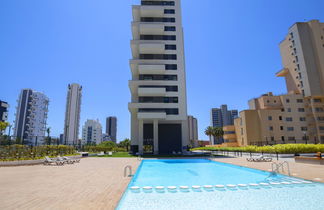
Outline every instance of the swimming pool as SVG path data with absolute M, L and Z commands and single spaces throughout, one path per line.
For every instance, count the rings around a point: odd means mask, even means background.
M 253 210 L 266 209 L 283 209 L 287 210 L 306 209 L 322 209 L 324 206 L 324 185 L 318 183 L 308 182 L 304 180 L 282 175 L 272 176 L 269 172 L 242 167 L 213 161 L 206 159 L 166 159 L 162 160 L 143 160 L 120 201 L 117 209 L 151 209 L 214 209 L 249 209 Z

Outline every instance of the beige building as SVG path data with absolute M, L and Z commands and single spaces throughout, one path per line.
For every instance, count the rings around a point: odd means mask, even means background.
M 131 115 L 131 148 L 134 153 L 141 153 L 167 154 L 184 151 L 189 144 L 188 119 L 187 112 L 186 89 L 183 35 L 181 9 L 180 0 L 172 1 L 141 1 L 141 5 L 136 5 L 132 7 L 133 16 L 132 29 L 133 40 L 131 42 L 132 57 L 130 64 L 132 75 L 132 79 L 129 83 L 131 94 L 131 102 L 128 107 Z
M 313 20 L 308 22 L 298 22 L 289 28 L 288 34 L 280 44 L 280 50 L 282 58 L 283 69 L 277 73 L 277 76 L 285 77 L 288 93 L 298 93 L 308 97 L 309 96 L 319 96 L 324 95 L 324 23 L 321 23 L 317 20 Z
M 288 94 L 276 96 L 271 93 L 265 94 L 258 98 L 253 99 L 249 101 L 249 110 L 240 111 L 240 117 L 235 120 L 235 131 L 237 142 L 241 146 L 250 145 L 262 145 L 284 143 L 324 143 L 324 37 L 324 23 L 320 23 L 317 19 L 307 22 L 298 22 L 289 28 L 288 34 L 280 44 L 280 50 L 282 58 L 283 69 L 276 74 L 279 77 L 285 77 Z
M 275 96 L 271 93 L 267 93 L 258 98 L 253 99 L 249 101 L 250 109 L 240 112 L 240 117 L 235 120 L 235 128 L 238 144 L 243 146 L 248 145 L 263 145 L 283 143 L 308 143 L 312 143 L 316 141 L 314 138 L 310 138 L 310 132 L 308 126 L 310 121 L 309 121 L 307 109 L 307 102 L 301 94 L 291 94 Z

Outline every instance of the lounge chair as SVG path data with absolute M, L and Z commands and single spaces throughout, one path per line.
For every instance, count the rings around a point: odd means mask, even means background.
M 80 161 L 80 159 L 78 158 L 68 158 L 70 157 L 63 156 L 62 158 L 67 161 L 69 162 L 67 163 L 73 163 L 71 164 L 75 163 L 79 163 Z
M 272 158 L 270 157 L 266 157 L 262 155 L 255 157 L 247 158 L 247 161 L 252 162 L 271 162 L 272 160 Z
M 59 165 L 64 165 L 65 162 L 64 161 L 56 160 L 52 159 L 47 156 L 45 158 L 44 165 L 50 165 L 54 164 Z
M 98 152 L 97 156 L 104 156 L 105 154 L 103 151 L 99 153 Z

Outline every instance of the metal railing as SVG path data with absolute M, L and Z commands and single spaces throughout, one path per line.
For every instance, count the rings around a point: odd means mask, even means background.
M 128 165 L 124 167 L 124 177 L 128 177 L 132 177 L 133 176 L 132 171 L 132 167 L 129 165 Z M 129 173 L 128 176 L 127 175 L 127 169 L 129 169 Z
M 280 168 L 283 174 L 284 172 L 285 174 L 285 167 L 286 165 L 288 172 L 287 170 L 289 177 L 290 175 L 290 170 L 289 163 L 287 161 L 283 161 L 285 162 L 279 163 L 272 162 L 271 166 L 272 168 L 272 173 L 280 173 Z

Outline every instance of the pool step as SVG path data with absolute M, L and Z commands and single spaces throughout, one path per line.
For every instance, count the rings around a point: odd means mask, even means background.
M 314 183 L 310 181 L 301 180 L 289 181 L 283 181 L 279 179 L 275 181 L 266 182 L 254 183 L 243 184 L 239 184 L 235 185 L 236 184 L 216 185 L 205 185 L 199 186 L 201 185 L 183 186 L 155 186 L 157 187 L 149 186 L 140 187 L 138 186 L 133 186 L 129 188 L 133 192 L 140 192 L 141 190 L 145 192 L 153 192 L 154 190 L 158 192 L 163 191 L 185 191 L 187 192 L 188 190 L 197 191 L 208 190 L 206 191 L 215 190 L 221 190 L 223 191 L 227 189 L 230 190 L 248 189 L 263 188 L 267 188 L 280 187 L 289 186 L 306 185 Z

